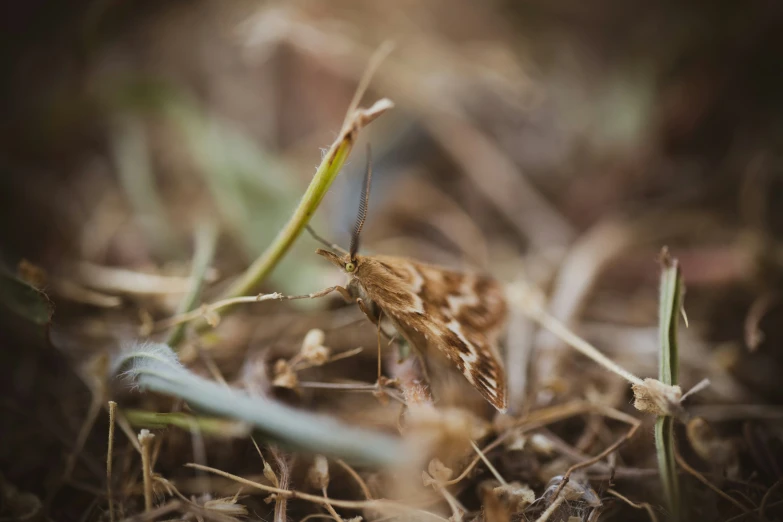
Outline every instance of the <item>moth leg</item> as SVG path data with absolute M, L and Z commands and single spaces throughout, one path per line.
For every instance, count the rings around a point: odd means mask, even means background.
M 380 387 L 382 375 L 382 360 L 381 337 L 381 330 L 382 332 L 381 324 L 381 320 L 383 311 L 384 310 L 380 309 L 377 325 L 377 345 L 378 351 L 377 355 L 378 373 L 378 386 Z
M 377 314 L 377 315 L 373 313 L 369 306 L 366 304 L 362 298 L 356 298 L 356 302 L 360 309 L 365 315 L 374 325 L 379 326 L 380 324 L 381 313 Z
M 282 298 L 287 300 L 304 299 L 310 299 L 322 297 L 327 295 L 335 291 L 339 292 L 343 298 L 347 302 L 353 302 L 353 297 L 348 289 L 344 287 L 337 285 L 339 286 L 333 286 L 314 293 L 294 296 L 286 296 Z
M 378 384 L 380 384 L 382 375 L 382 365 L 381 342 L 381 331 L 382 333 L 381 321 L 383 313 L 382 309 L 379 309 L 377 316 L 374 314 L 361 298 L 357 298 L 356 302 L 361 310 L 373 324 L 375 324 L 377 328 L 378 340 Z
M 420 369 L 424 378 L 429 385 L 432 386 L 432 382 L 429 375 L 427 362 L 423 354 L 418 350 L 414 350 L 416 356 L 419 362 Z
M 384 337 L 389 339 L 388 347 L 397 339 L 397 333 L 395 329 L 390 333 L 381 321 L 382 317 L 382 310 L 379 310 L 379 314 L 374 314 L 372 310 L 368 306 L 360 297 L 356 301 L 362 311 L 373 324 L 379 327 Z

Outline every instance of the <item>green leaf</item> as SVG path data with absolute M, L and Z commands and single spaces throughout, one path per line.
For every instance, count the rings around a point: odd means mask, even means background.
M 0 300 L 5 307 L 14 313 L 38 325 L 46 325 L 50 322 L 54 307 L 46 294 L 24 281 L 23 281 L 3 270 L 0 270 Z
M 188 405 L 195 410 L 238 420 L 255 427 L 272 440 L 278 441 L 297 449 L 351 460 L 357 462 L 387 466 L 398 465 L 413 456 L 400 439 L 386 433 L 368 430 L 347 424 L 330 417 L 293 408 L 268 397 L 253 396 L 242 390 L 228 387 L 192 373 L 183 366 L 169 346 L 157 343 L 138 344 L 114 360 L 112 373 L 124 376 L 142 389 L 177 397 L 187 401 Z
M 246 423 L 222 418 L 195 415 L 179 412 L 160 413 L 134 409 L 122 411 L 132 426 L 141 428 L 156 429 L 175 427 L 189 431 L 197 430 L 205 435 L 223 438 L 244 438 L 250 435 L 250 428 Z

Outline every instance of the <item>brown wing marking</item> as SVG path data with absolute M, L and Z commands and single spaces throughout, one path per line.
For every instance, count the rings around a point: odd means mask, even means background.
M 505 320 L 506 306 L 500 286 L 492 279 L 478 275 L 461 273 L 400 259 L 380 257 L 365 258 L 362 268 L 364 273 L 357 276 L 368 294 L 390 317 L 404 328 L 411 329 L 423 336 L 428 344 L 436 347 L 457 366 L 466 378 L 489 402 L 503 412 L 506 407 L 506 389 L 505 374 L 496 346 L 498 332 Z

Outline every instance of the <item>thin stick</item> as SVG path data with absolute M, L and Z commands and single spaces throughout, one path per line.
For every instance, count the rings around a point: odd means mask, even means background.
M 204 305 L 196 309 L 186 313 L 176 315 L 166 319 L 156 322 L 152 331 L 161 331 L 180 324 L 204 317 L 211 313 L 216 313 L 220 309 L 242 303 L 252 303 L 270 300 L 281 300 L 286 297 L 281 294 L 276 292 L 271 294 L 260 294 L 253 296 L 242 296 L 223 299 L 210 304 Z
M 218 469 L 193 463 L 189 463 L 185 466 L 210 472 L 256 489 L 284 496 L 290 499 L 299 499 L 311 502 L 325 507 L 327 501 L 333 506 L 351 509 L 373 509 L 380 510 L 387 509 L 399 512 L 419 514 L 441 522 L 449 522 L 445 518 L 430 512 L 418 509 L 391 501 L 381 499 L 377 500 L 354 501 L 330 499 L 297 491 L 272 487 L 231 474 Z
M 631 417 L 627 416 L 621 412 L 617 412 L 620 416 L 611 416 L 618 420 L 623 420 L 631 424 L 630 430 L 620 439 L 616 441 L 597 455 L 591 458 L 572 466 L 566 471 L 560 484 L 555 492 L 555 496 L 559 495 L 562 490 L 568 482 L 572 473 L 582 468 L 590 466 L 605 458 L 619 448 L 619 447 L 632 438 L 641 425 L 640 421 Z
M 121 522 L 147 522 L 155 520 L 155 519 L 172 512 L 180 510 L 185 505 L 179 500 L 171 500 L 165 504 L 151 511 L 146 512 L 123 519 Z
M 454 485 L 463 480 L 482 458 L 481 453 L 480 453 L 463 471 L 458 477 L 442 483 L 442 486 Z M 514 432 L 509 430 L 494 441 L 486 446 L 481 452 L 487 452 L 490 451 L 498 446 Z
M 341 459 L 335 459 L 335 462 L 342 467 L 345 471 L 349 473 L 357 483 L 361 489 L 363 493 L 368 500 L 372 500 L 372 496 L 369 488 L 366 483 L 361 477 L 354 469 Z
M 750 510 L 738 501 L 715 486 L 700 473 L 689 465 L 683 458 L 676 447 L 674 449 L 674 455 L 677 462 L 680 466 L 714 492 L 732 504 L 739 509 L 745 514 L 749 514 Z
M 357 348 L 349 350 L 344 351 L 336 354 L 330 357 L 324 362 L 320 364 L 310 363 L 305 362 L 301 364 L 296 364 L 294 370 L 299 371 L 313 367 L 318 366 L 322 366 L 340 360 L 357 355 L 363 351 L 363 347 L 357 347 Z
M 532 318 L 552 333 L 581 353 L 612 372 L 622 377 L 626 380 L 633 384 L 640 385 L 644 384 L 643 380 L 626 370 L 610 359 L 596 348 L 586 341 L 574 333 L 558 320 L 547 313 L 543 308 L 527 306 L 526 310 Z
M 659 522 L 651 505 L 645 502 L 640 503 L 636 503 L 625 497 L 618 492 L 612 489 L 608 489 L 607 493 L 612 495 L 618 498 L 623 501 L 630 506 L 636 509 L 642 509 L 646 510 L 652 522 Z
M 761 503 L 759 507 L 759 516 L 763 519 L 765 519 L 765 511 L 770 499 L 771 499 L 773 491 L 777 489 L 779 486 L 783 485 L 783 479 L 779 480 L 769 488 L 763 497 Z
M 546 522 L 559 507 L 566 499 L 565 496 L 558 496 L 550 505 L 539 517 L 535 522 Z
M 65 470 L 62 477 L 62 482 L 67 481 L 73 472 L 78 458 L 83 449 L 85 444 L 101 410 L 102 404 L 101 398 L 94 394 L 92 398 L 85 418 L 79 431 L 74 447 L 67 460 Z
M 369 62 L 361 78 L 347 111 L 343 124 L 343 128 L 347 127 L 350 123 L 350 118 L 357 109 L 374 75 L 380 65 L 392 51 L 394 48 L 394 43 L 388 40 L 382 43 L 370 58 Z
M 325 500 L 325 507 L 332 517 L 332 518 L 338 522 L 344 522 L 342 518 L 334 509 L 329 502 L 326 485 L 322 489 L 323 496 Z
M 503 486 L 507 486 L 508 484 L 504 478 L 500 474 L 490 462 L 482 451 L 478 447 L 475 442 L 471 440 L 471 445 L 476 452 L 479 456 L 484 462 L 487 467 L 495 477 Z
M 112 474 L 114 435 L 115 425 L 115 416 L 117 404 L 115 401 L 108 401 L 109 413 L 109 424 L 108 443 L 106 467 L 107 483 L 107 496 L 110 522 L 115 522 L 115 517 L 112 484 Z
M 138 439 L 142 449 L 142 465 L 145 507 L 145 512 L 149 513 L 152 509 L 153 505 L 153 487 L 152 480 L 151 457 L 151 444 L 155 436 L 147 430 L 143 429 L 138 435 Z

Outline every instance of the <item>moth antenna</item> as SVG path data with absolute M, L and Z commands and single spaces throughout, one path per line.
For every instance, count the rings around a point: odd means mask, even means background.
M 351 259 L 354 259 L 359 247 L 359 242 L 360 234 L 366 218 L 370 193 L 371 178 L 372 174 L 371 153 L 371 148 L 369 142 L 367 145 L 367 163 L 357 218 L 352 234 L 349 252 Z
M 309 224 L 304 226 L 306 229 L 315 240 L 319 242 L 333 250 L 335 250 L 343 254 L 349 253 L 346 250 L 334 243 L 330 242 L 321 236 L 316 233 L 312 227 Z

